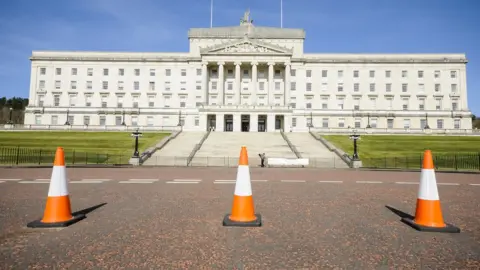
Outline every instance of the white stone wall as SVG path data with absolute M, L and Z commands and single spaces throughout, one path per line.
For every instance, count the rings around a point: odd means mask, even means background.
M 303 54 L 303 39 L 243 39 L 255 46 L 270 44 L 274 47 L 259 51 L 231 54 L 210 52 L 201 54 L 199 49 L 239 39 L 190 38 L 190 53 L 55 52 L 34 52 L 32 56 L 30 94 L 30 102 L 25 118 L 25 125 L 63 125 L 67 120 L 67 113 L 74 125 L 83 125 L 86 116 L 90 126 L 103 125 L 114 126 L 124 122 L 127 126 L 172 127 L 178 125 L 180 113 L 185 130 L 207 130 L 207 114 L 217 115 L 217 130 L 223 130 L 223 114 L 234 114 L 234 130 L 238 132 L 240 115 L 251 114 L 251 129 L 256 129 L 258 114 L 269 114 L 268 130 L 275 129 L 275 115 L 284 115 L 284 130 L 308 131 L 307 122 L 312 117 L 313 128 L 344 128 L 351 127 L 364 128 L 373 122 L 380 129 L 388 128 L 399 129 L 423 129 L 421 119 L 427 119 L 431 129 L 471 129 L 470 112 L 468 108 L 466 77 L 466 60 L 464 54 Z M 443 119 L 443 127 L 437 127 L 437 119 Z M 59 103 L 55 104 L 55 96 L 59 96 Z M 393 121 L 393 126 L 387 125 L 388 121 Z M 274 89 L 277 82 L 280 89 Z M 454 101 L 458 106 L 453 110 Z M 358 70 L 358 77 L 353 76 Z

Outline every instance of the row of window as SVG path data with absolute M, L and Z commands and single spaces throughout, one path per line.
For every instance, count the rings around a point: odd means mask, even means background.
M 437 79 L 441 77 L 441 70 L 433 70 L 433 77 Z M 376 77 L 377 70 L 368 70 L 368 77 L 372 78 Z M 110 68 L 102 68 L 102 76 L 109 76 L 110 72 Z M 384 78 L 391 78 L 392 74 L 392 70 L 384 70 Z M 425 77 L 425 71 L 419 69 L 416 76 L 421 79 Z M 141 69 L 135 67 L 132 74 L 135 76 L 141 76 Z M 353 70 L 352 74 L 353 78 L 359 78 L 361 73 L 360 70 Z M 125 76 L 125 68 L 118 68 L 117 71 L 118 76 Z M 457 78 L 457 70 L 450 70 L 450 78 L 454 79 Z M 93 76 L 94 70 L 93 68 L 87 68 L 86 73 L 87 76 Z M 337 78 L 344 78 L 344 70 L 337 70 Z M 407 78 L 409 71 L 407 70 L 401 70 L 401 78 Z M 47 67 L 40 67 L 40 75 L 46 75 L 47 71 Z M 62 68 L 55 68 L 55 75 L 62 76 Z M 78 68 L 71 68 L 71 73 L 70 74 L 74 76 L 78 75 Z M 187 69 L 180 69 L 180 76 L 187 77 Z M 321 77 L 325 78 L 328 77 L 328 70 L 321 70 Z M 312 77 L 313 73 L 311 69 L 307 69 L 306 72 L 306 78 Z M 165 71 L 165 76 L 172 76 L 172 69 L 167 68 Z M 156 76 L 156 69 L 149 69 L 149 76 Z M 202 69 L 196 68 L 196 76 L 202 76 Z M 296 69 L 291 69 L 290 74 L 292 77 L 296 77 Z M 211 69 L 211 75 L 216 76 L 218 72 L 217 69 Z M 243 75 L 249 75 L 249 69 L 243 69 Z M 275 75 L 280 75 L 281 70 L 275 68 Z M 234 73 L 233 69 L 227 69 L 227 74 L 232 74 Z M 259 70 L 259 73 L 263 73 L 263 70 Z
M 138 117 L 139 116 L 131 115 L 128 124 L 124 116 L 115 116 L 115 125 L 120 126 L 124 125 L 135 126 L 139 126 Z M 69 115 L 66 120 L 69 125 L 91 125 L 91 116 L 83 116 L 83 123 L 76 123 L 74 115 Z M 60 122 L 60 119 L 58 115 L 52 115 L 50 121 L 50 125 L 62 125 L 66 122 Z M 331 118 L 322 118 L 321 125 L 322 128 L 334 127 L 330 126 Z M 444 129 L 444 119 L 436 119 L 436 127 L 429 127 L 431 128 Z M 367 124 L 372 128 L 377 128 L 377 118 L 369 118 Z M 354 128 L 362 128 L 362 122 L 365 123 L 361 118 L 354 118 Z M 106 115 L 101 115 L 97 116 L 99 120 L 98 122 L 101 127 L 106 125 Z M 403 128 L 407 129 L 412 128 L 411 119 L 403 119 Z M 345 118 L 339 118 L 336 127 L 342 128 L 346 128 Z M 42 115 L 35 115 L 35 125 L 42 125 Z M 154 126 L 154 116 L 147 116 L 147 126 Z M 461 129 L 461 123 L 460 119 L 454 119 L 454 129 Z M 387 128 L 394 129 L 394 119 L 387 119 Z M 425 128 L 427 125 L 427 119 L 419 119 L 420 128 Z M 297 118 L 292 116 L 291 123 L 291 127 L 297 127 Z M 170 120 L 170 116 L 163 116 L 162 122 L 172 124 Z M 194 124 L 197 128 L 200 122 L 198 115 L 194 119 Z M 312 122 L 312 118 L 307 118 L 307 126 L 310 126 Z M 176 118 L 171 120 L 178 121 Z
M 377 122 L 378 122 L 377 118 L 370 118 L 367 123 L 367 126 L 362 126 L 362 121 L 365 125 L 365 122 L 360 118 L 354 118 L 354 128 L 364 128 L 370 125 L 370 128 L 377 128 Z M 321 125 L 320 127 L 325 128 L 335 127 L 330 125 L 330 118 L 322 118 Z M 444 129 L 444 119 L 436 119 L 436 127 L 429 126 L 429 128 Z M 411 119 L 403 119 L 403 128 L 407 129 L 412 128 Z M 346 126 L 345 122 L 345 118 L 339 118 L 336 127 L 340 128 L 345 128 Z M 423 129 L 423 128 L 427 127 L 427 119 L 419 119 L 419 127 Z M 454 119 L 454 129 L 461 129 L 461 123 L 460 119 Z M 387 119 L 387 128 L 392 129 L 394 128 L 394 119 Z M 297 127 L 297 120 L 294 116 L 292 119 L 292 127 Z M 310 126 L 312 122 L 312 118 L 307 118 L 306 126 Z
M 117 81 L 116 90 L 121 91 L 125 91 L 126 89 L 124 81 Z M 393 87 L 391 83 L 384 84 L 379 87 L 384 88 L 385 92 L 392 92 Z M 456 93 L 460 90 L 457 84 L 450 84 L 449 87 L 451 93 Z M 376 92 L 379 84 L 369 83 L 369 92 Z M 140 91 L 141 86 L 139 81 L 134 81 L 132 86 L 134 91 Z M 337 92 L 344 92 L 345 88 L 344 83 L 337 83 L 336 88 Z M 101 90 L 109 90 L 110 85 L 108 81 L 102 81 Z M 307 92 L 313 92 L 313 86 L 311 82 L 305 83 L 305 88 Z M 151 92 L 157 89 L 155 82 L 151 81 L 148 84 L 148 88 Z M 419 92 L 425 92 L 425 84 L 421 83 L 416 86 L 416 90 Z M 325 92 L 329 90 L 329 85 L 326 83 L 322 83 L 320 87 L 320 91 Z M 92 81 L 86 81 L 85 90 L 91 90 L 94 88 Z M 77 81 L 70 81 L 70 90 L 76 90 L 78 87 Z M 409 92 L 409 84 L 405 83 L 401 85 L 401 92 Z M 171 91 L 172 87 L 170 82 L 164 82 L 164 91 Z M 39 89 L 46 89 L 46 80 L 39 80 Z M 218 90 L 218 81 L 211 81 L 211 90 Z M 353 83 L 353 92 L 360 92 L 360 83 Z M 62 84 L 60 80 L 55 80 L 55 89 L 62 90 Z M 187 91 L 186 81 L 182 81 L 180 84 L 180 91 Z M 282 82 L 274 82 L 274 89 L 278 91 L 282 88 Z M 290 82 L 290 91 L 296 91 L 297 87 L 297 82 Z M 434 92 L 441 92 L 442 89 L 441 84 L 434 84 Z M 244 81 L 241 88 L 245 91 L 249 91 L 249 83 Z M 258 82 L 259 90 L 261 91 L 265 90 L 265 86 L 266 82 Z M 196 90 L 202 90 L 202 81 L 196 81 Z M 234 84 L 233 82 L 227 82 L 227 90 L 233 90 Z
M 334 109 L 342 110 L 345 109 L 361 110 L 361 98 L 354 97 L 353 102 L 353 108 L 344 108 L 345 98 L 341 97 L 337 98 L 334 107 L 331 106 L 333 100 L 328 97 L 322 97 L 318 108 L 323 110 Z M 364 109 L 373 110 L 381 109 L 390 110 L 394 109 L 394 101 L 393 97 L 389 97 L 385 98 L 385 106 L 377 107 L 378 98 L 371 96 L 368 100 L 368 106 Z M 410 104 L 411 100 L 407 97 L 401 98 L 402 104 L 402 110 L 411 110 Z M 414 110 L 426 110 L 426 98 L 421 96 L 418 100 L 418 107 Z M 147 107 L 152 108 L 159 106 L 155 96 L 148 96 L 148 103 Z M 77 95 L 70 95 L 68 106 L 73 107 L 80 105 L 77 100 Z M 164 96 L 162 107 L 167 108 L 172 107 L 172 100 L 170 96 Z M 435 110 L 443 110 L 443 104 L 444 102 L 442 98 L 435 98 Z M 109 108 L 108 96 L 101 96 L 100 101 L 101 108 Z M 116 101 L 116 108 L 124 108 L 124 96 L 117 96 Z M 315 103 L 311 97 L 307 97 L 304 108 L 308 109 L 312 109 Z M 240 104 L 247 105 L 253 105 L 249 96 L 241 96 Z M 454 98 L 451 103 L 451 110 L 456 111 L 460 109 L 459 100 Z M 92 107 L 93 95 L 85 95 L 85 107 Z M 264 106 L 268 104 L 266 96 L 259 96 L 257 101 L 259 106 Z M 38 96 L 37 106 L 42 107 L 46 106 L 44 94 Z M 139 96 L 132 96 L 131 103 L 133 108 L 139 108 Z M 227 96 L 225 100 L 225 105 L 233 105 L 237 103 L 233 96 Z M 187 103 L 187 97 L 181 96 L 178 104 L 180 108 L 185 108 Z M 282 106 L 284 103 L 282 97 L 277 96 L 274 100 L 274 106 Z M 60 106 L 60 95 L 54 95 L 53 104 L 55 108 Z M 296 97 L 291 97 L 289 105 L 294 109 L 297 108 Z M 210 105 L 217 105 L 217 96 L 211 96 Z M 196 107 L 202 107 L 201 96 L 197 96 Z M 362 102 L 365 104 L 366 100 Z

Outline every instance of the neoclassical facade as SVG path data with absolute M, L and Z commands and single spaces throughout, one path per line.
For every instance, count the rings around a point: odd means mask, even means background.
M 471 130 L 471 114 L 467 104 L 466 66 L 467 60 L 464 54 L 324 54 L 304 53 L 305 30 L 301 29 L 273 28 L 256 26 L 246 16 L 237 27 L 191 28 L 188 34 L 190 49 L 187 53 L 157 53 L 33 51 L 31 59 L 30 103 L 26 111 L 25 124 L 33 126 L 62 126 L 67 124 L 73 127 L 112 128 L 137 126 L 147 129 L 167 129 L 181 125 L 184 130 L 203 131 L 213 128 L 217 131 L 269 132 L 279 130 L 304 132 L 311 128 L 328 131 L 352 128 L 378 130 L 423 130 L 426 126 L 432 130 Z

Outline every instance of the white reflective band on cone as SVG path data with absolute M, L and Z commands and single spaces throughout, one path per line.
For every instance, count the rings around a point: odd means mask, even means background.
M 238 165 L 237 176 L 236 184 L 235 188 L 234 195 L 241 196 L 252 196 L 252 191 L 251 187 L 250 178 L 249 166 L 244 165 Z
M 433 169 L 422 169 L 421 173 L 421 177 L 419 190 L 418 195 L 418 199 L 429 200 L 439 200 L 439 196 L 436 181 L 435 173 Z
M 65 166 L 53 166 L 52 174 L 49 189 L 48 196 L 51 197 L 55 197 L 64 196 L 68 195 L 68 190 L 66 176 L 66 170 Z

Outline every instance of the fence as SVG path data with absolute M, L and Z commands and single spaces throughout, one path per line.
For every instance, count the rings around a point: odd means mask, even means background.
M 53 164 L 55 154 L 55 150 L 50 150 L 14 147 L 2 147 L 0 150 L 0 165 L 49 165 Z M 128 161 L 131 155 L 116 155 L 101 153 L 93 153 L 70 151 L 65 151 L 65 162 L 69 165 L 90 165 L 94 164 L 105 165 L 119 165 L 128 164 Z
M 52 165 L 55 154 L 55 150 L 50 150 L 14 147 L 0 147 L 0 165 L 8 165 L 12 166 L 25 165 Z M 153 156 L 148 159 L 148 165 L 153 166 L 170 166 L 183 167 L 187 166 L 200 167 L 234 167 L 238 166 L 238 157 L 206 157 L 194 156 L 189 163 L 189 157 L 169 156 Z M 65 151 L 65 160 L 68 165 L 127 165 L 131 155 L 126 154 L 89 153 L 87 152 Z M 480 153 L 461 154 L 447 155 L 433 155 L 435 170 L 474 171 L 480 171 Z M 363 168 L 380 169 L 420 169 L 423 161 L 423 155 L 402 157 L 365 158 L 361 157 Z M 346 168 L 350 167 L 338 156 L 334 156 L 329 158 L 305 157 L 309 159 L 309 165 L 306 167 L 317 168 Z M 260 158 L 255 155 L 249 157 L 249 163 L 251 167 L 256 167 L 260 166 Z
M 445 155 L 437 155 L 433 154 L 434 165 L 436 170 L 472 171 L 480 171 L 480 153 L 469 153 L 463 154 Z M 403 157 L 395 157 L 373 158 L 364 158 L 360 157 L 362 161 L 362 166 L 365 168 L 390 169 L 419 169 L 422 167 L 423 155 L 417 155 L 419 156 Z

